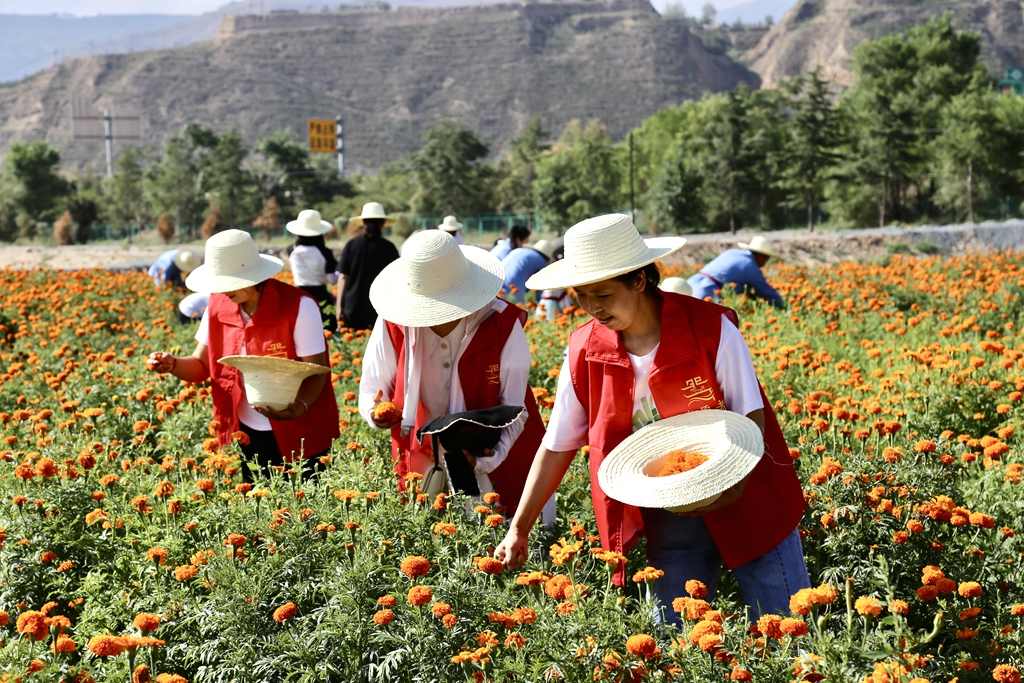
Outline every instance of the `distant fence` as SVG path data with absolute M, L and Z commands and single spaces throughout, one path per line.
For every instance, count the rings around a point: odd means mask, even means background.
M 540 218 L 536 214 L 526 213 L 500 212 L 490 212 L 460 217 L 460 221 L 463 225 L 463 234 L 473 232 L 479 235 L 488 232 L 507 233 L 510 228 L 515 225 L 523 225 L 534 231 L 542 231 Z M 426 214 L 405 214 L 414 230 L 436 228 L 442 221 L 444 217 L 440 215 Z

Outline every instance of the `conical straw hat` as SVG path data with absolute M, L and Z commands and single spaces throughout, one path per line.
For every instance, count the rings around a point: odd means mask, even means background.
M 300 386 L 307 377 L 330 372 L 330 368 L 321 365 L 291 360 L 285 358 L 235 355 L 220 358 L 218 362 L 238 369 L 242 374 L 248 402 L 254 407 L 268 407 L 275 410 L 283 410 L 295 401 Z
M 563 289 L 603 281 L 631 272 L 656 261 L 682 248 L 687 240 L 680 237 L 642 238 L 628 216 L 623 214 L 611 214 L 585 220 L 571 227 L 564 236 L 564 257 L 541 270 L 527 280 L 527 287 L 534 290 Z
M 601 463 L 598 474 L 600 487 L 611 498 L 630 505 L 651 508 L 665 508 L 674 512 L 681 512 L 709 505 L 726 490 L 739 482 L 756 467 L 764 451 L 763 435 L 752 420 L 731 411 L 717 410 L 700 410 L 664 419 L 645 426 L 622 441 Z M 654 476 L 664 464 L 665 456 L 676 450 L 695 452 L 708 457 L 707 461 L 688 471 L 663 477 Z

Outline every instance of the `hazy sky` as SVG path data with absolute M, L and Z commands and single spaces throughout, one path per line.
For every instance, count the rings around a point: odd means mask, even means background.
M 65 13 L 81 16 L 93 16 L 99 14 L 198 14 L 215 9 L 226 3 L 226 0 L 166 0 L 162 2 L 154 2 L 149 0 L 0 0 L 0 14 L 38 14 Z

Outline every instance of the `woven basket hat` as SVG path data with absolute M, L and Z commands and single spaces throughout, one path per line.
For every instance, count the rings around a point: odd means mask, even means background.
M 236 368 L 241 371 L 247 399 L 251 406 L 258 408 L 267 407 L 276 410 L 283 410 L 295 401 L 301 384 L 307 377 L 330 372 L 329 368 L 321 365 L 291 360 L 286 358 L 236 355 L 220 358 L 218 362 Z
M 202 261 L 199 255 L 190 250 L 180 249 L 174 254 L 173 261 L 181 273 L 189 273 L 193 271 L 201 265 Z
M 623 214 L 612 214 L 588 219 L 576 224 L 565 233 L 564 240 L 564 257 L 541 270 L 527 280 L 527 287 L 534 290 L 561 289 L 603 281 L 638 269 L 662 258 L 682 248 L 686 240 L 680 237 L 668 237 L 643 239 L 628 216 Z
M 452 235 L 442 230 L 425 230 L 411 235 L 403 245 L 400 258 L 387 265 L 372 283 L 369 294 L 371 302 L 378 315 L 394 324 L 412 327 L 425 327 L 444 324 L 469 315 L 485 306 L 497 295 L 504 283 L 504 269 L 499 260 L 485 250 L 475 247 L 458 245 Z
M 217 234 L 206 241 L 206 262 L 194 270 L 186 280 L 186 286 L 193 291 L 209 293 L 219 293 L 230 292 L 252 286 L 269 279 L 279 272 L 283 267 L 282 261 L 274 257 L 260 254 L 251 236 L 245 231 L 230 229 Z
M 685 279 L 678 277 L 670 277 L 661 281 L 659 288 L 663 291 L 667 291 L 679 294 L 690 296 L 692 295 L 692 289 Z
M 321 219 L 321 215 L 318 211 L 312 210 L 303 210 L 298 215 L 297 219 L 286 224 L 286 230 L 291 233 L 300 236 L 310 236 L 308 237 L 323 235 L 330 231 L 334 226 L 330 223 Z
M 636 507 L 664 508 L 674 512 L 682 512 L 706 506 L 715 500 L 726 490 L 739 482 L 756 467 L 764 451 L 763 437 L 759 428 L 752 420 L 731 411 L 715 410 L 701 410 L 671 417 L 649 424 L 623 440 L 601 463 L 598 474 L 600 487 L 611 498 Z M 707 456 L 708 460 L 689 471 L 662 477 L 652 476 L 660 471 L 668 454 L 679 449 Z

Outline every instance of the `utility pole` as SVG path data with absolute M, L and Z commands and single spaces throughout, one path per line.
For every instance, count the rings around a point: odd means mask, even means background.
M 112 167 L 112 143 L 113 139 L 112 126 L 113 120 L 109 108 L 104 108 L 103 112 L 104 134 L 106 157 L 106 167 L 107 177 L 111 178 L 113 174 Z
M 634 177 L 633 154 L 633 134 L 631 131 L 628 136 L 629 156 L 629 175 L 630 197 L 630 214 L 631 220 L 635 226 L 636 221 L 634 199 Z
M 344 178 L 345 173 L 344 152 L 343 119 L 340 115 L 335 118 L 336 126 L 336 134 L 337 140 L 336 145 L 338 161 L 338 168 L 340 177 Z
M 119 107 L 113 111 L 108 107 L 99 112 L 84 100 L 72 100 L 71 107 L 72 139 L 77 140 L 104 140 L 105 149 L 107 177 L 113 177 L 113 139 L 137 142 L 141 139 L 141 120 L 139 112 L 133 109 Z

